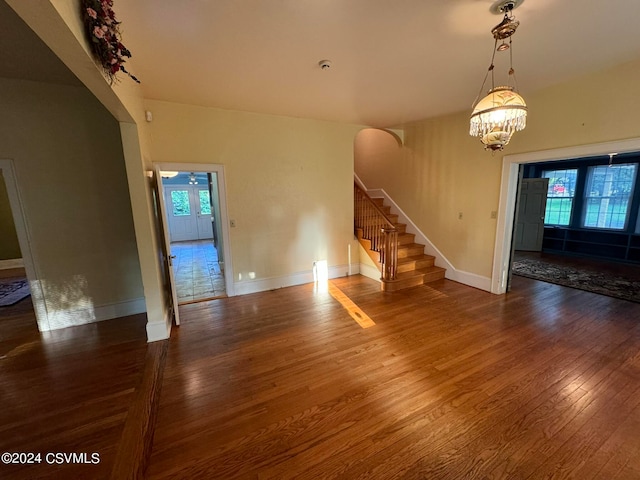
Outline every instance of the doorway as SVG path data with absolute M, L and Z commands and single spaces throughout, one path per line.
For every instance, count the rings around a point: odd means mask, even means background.
M 4 306 L 0 306 L 0 318 L 19 318 L 19 322 L 13 322 L 14 327 L 17 326 L 18 330 L 12 329 L 13 334 L 20 329 L 37 329 L 30 319 L 27 326 L 20 319 L 29 319 L 38 318 L 34 307 L 33 292 L 37 285 L 34 281 L 34 272 L 20 197 L 13 165 L 10 160 L 0 160 L 0 223 L 3 234 L 0 243 L 0 281 L 3 285 L 4 299 Z M 11 336 L 9 332 L 3 332 L 3 337 Z M 13 287 L 20 284 L 20 288 Z
M 514 229 L 515 211 L 519 180 L 519 166 L 526 164 L 603 155 L 613 152 L 626 153 L 640 150 L 640 138 L 633 139 L 539 151 L 521 154 L 507 155 L 503 158 L 502 175 L 497 227 L 491 283 L 491 293 L 500 294 L 507 292 L 508 281 L 511 270 L 511 254 Z
M 163 224 L 172 274 L 169 279 L 175 301 L 179 305 L 210 300 L 232 295 L 230 287 L 232 279 L 228 268 L 229 259 L 226 225 L 226 203 L 224 197 L 224 173 L 221 165 L 209 165 L 163 164 L 156 165 L 162 198 Z

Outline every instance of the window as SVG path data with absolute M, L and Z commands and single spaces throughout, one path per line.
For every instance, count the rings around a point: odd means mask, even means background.
M 588 227 L 608 229 L 617 229 L 621 230 L 626 228 L 629 206 L 636 174 L 637 164 L 622 164 L 618 165 L 602 165 L 589 167 L 587 174 L 587 180 L 585 192 L 585 206 L 583 227 Z
M 203 215 L 211 215 L 210 195 L 208 190 L 199 190 L 200 212 Z
M 187 190 L 175 190 L 171 192 L 171 196 L 173 216 L 188 216 L 191 214 L 190 209 L 189 195 Z
M 574 200 L 575 189 L 578 169 L 563 169 L 561 170 L 544 170 L 542 173 L 542 178 L 549 178 L 549 182 L 547 196 L 547 203 L 544 224 L 554 225 L 568 226 L 570 223 Z

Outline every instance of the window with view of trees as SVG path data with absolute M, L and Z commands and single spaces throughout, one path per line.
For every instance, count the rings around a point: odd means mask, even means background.
M 172 207 L 172 212 L 174 216 L 188 216 L 192 213 L 190 211 L 189 192 L 186 190 L 177 190 L 171 192 Z
M 199 190 L 200 213 L 204 215 L 210 215 L 211 213 L 210 195 L 208 190 Z
M 584 217 L 583 223 L 584 227 L 611 229 L 622 229 L 626 228 L 629 206 L 636 175 L 637 164 L 621 164 L 617 165 L 602 165 L 588 167 L 585 194 Z
M 578 169 L 562 169 L 560 170 L 542 170 L 542 178 L 549 178 L 549 182 L 547 196 L 547 203 L 544 223 L 551 225 L 569 226 L 573 207 Z

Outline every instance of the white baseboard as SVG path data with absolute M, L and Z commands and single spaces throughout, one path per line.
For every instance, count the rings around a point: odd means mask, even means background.
M 435 265 L 446 269 L 445 278 L 479 289 L 491 292 L 491 279 L 486 277 L 456 269 L 448 260 L 414 223 L 383 189 L 370 189 L 366 192 L 373 198 L 383 198 L 386 204 L 391 205 L 391 213 L 397 214 L 399 218 L 399 222 L 407 224 L 406 231 L 415 235 L 416 243 L 425 244 L 425 253 L 435 257 Z
M 147 339 L 147 343 L 168 339 L 170 336 L 171 327 L 172 323 L 171 313 L 169 310 L 167 313 L 168 317 L 162 322 L 148 322 L 146 325 Z
M 286 287 L 312 283 L 314 280 L 313 270 L 295 273 L 290 275 L 237 282 L 234 282 L 234 289 L 235 295 L 242 295 L 272 290 Z M 328 279 L 347 276 L 349 271 L 349 265 L 328 266 Z M 357 273 L 357 263 L 350 266 L 352 274 Z
M 380 282 L 381 274 L 379 270 L 375 267 L 370 265 L 361 263 L 359 266 L 359 272 L 360 274 L 376 281 Z
M 22 258 L 17 258 L 19 259 L 14 259 L 0 260 L 0 270 L 4 270 L 18 268 L 24 268 L 24 262 Z
M 491 292 L 491 278 L 482 276 L 475 274 L 455 269 L 453 268 L 451 272 L 447 271 L 445 278 L 482 290 L 486 291 Z
M 140 297 L 129 301 L 119 302 L 98 306 L 89 305 L 83 308 L 79 308 L 63 310 L 41 309 L 41 315 L 46 315 L 45 321 L 41 322 L 39 317 L 39 326 L 41 331 L 46 331 L 55 330 L 72 326 L 82 325 L 132 315 L 143 313 L 147 310 L 144 298 Z
M 95 311 L 96 321 L 107 320 L 132 315 L 138 314 L 146 312 L 146 305 L 144 297 L 141 297 L 127 301 L 114 303 L 101 306 L 95 307 Z

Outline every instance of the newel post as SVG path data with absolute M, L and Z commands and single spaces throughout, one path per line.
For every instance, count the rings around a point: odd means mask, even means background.
M 384 227 L 381 229 L 383 240 L 383 247 L 380 252 L 380 255 L 382 267 L 382 280 L 387 281 L 395 280 L 397 272 L 397 256 L 398 252 L 397 231 L 394 227 Z

